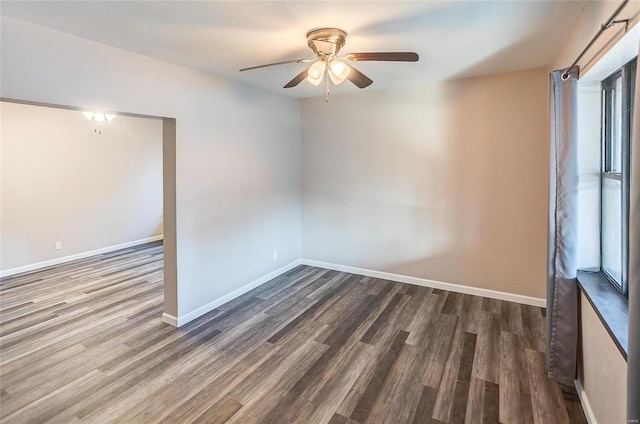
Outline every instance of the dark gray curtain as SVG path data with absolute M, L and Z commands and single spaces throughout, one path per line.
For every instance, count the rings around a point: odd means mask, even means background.
M 630 199 L 629 246 L 629 331 L 627 383 L 627 417 L 629 423 L 640 423 L 640 71 L 639 67 L 636 76 L 633 124 L 631 147 Z
M 577 149 L 577 84 L 578 72 L 577 67 L 563 80 L 564 70 L 555 71 L 551 74 L 550 89 L 550 127 L 551 131 L 549 216 L 546 330 L 547 354 L 548 375 L 567 388 L 573 387 L 576 374 L 577 358 L 578 316 L 577 255 L 576 249 L 577 231 L 578 160 Z

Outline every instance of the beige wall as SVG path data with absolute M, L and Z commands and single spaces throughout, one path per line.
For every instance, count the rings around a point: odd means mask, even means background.
M 89 121 L 78 111 L 1 102 L 1 187 L 2 212 L 0 234 L 2 244 L 1 267 L 3 271 L 143 239 L 162 234 L 162 121 L 121 116 L 109 123 Z M 59 241 L 63 248 L 57 251 L 54 244 Z
M 177 277 L 176 297 L 165 301 L 165 312 L 187 320 L 207 311 L 207 306 L 241 287 L 300 258 L 300 140 L 299 101 L 270 93 L 216 76 L 138 55 L 2 16 L 1 35 L 1 95 L 5 97 L 48 103 L 174 118 L 176 126 L 175 172 L 176 176 L 176 235 Z M 277 261 L 272 258 L 276 249 L 279 253 Z
M 548 189 L 548 79 L 546 70 L 540 69 L 395 90 L 365 92 L 354 95 L 334 96 L 328 105 L 320 99 L 302 100 L 302 254 L 303 258 L 541 298 L 545 298 L 545 278 Z
M 587 408 L 599 424 L 626 423 L 626 408 L 627 388 L 626 383 L 627 363 L 601 322 L 588 300 L 581 293 L 581 358 L 579 370 L 579 379 L 584 391 L 583 396 L 586 400 Z

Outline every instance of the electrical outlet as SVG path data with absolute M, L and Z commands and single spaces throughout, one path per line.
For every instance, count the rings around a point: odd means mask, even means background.
M 278 251 L 273 251 L 273 260 L 277 260 L 278 258 Z
M 55 249 L 57 250 L 61 250 L 62 248 L 62 243 L 59 241 L 58 240 L 55 244 Z

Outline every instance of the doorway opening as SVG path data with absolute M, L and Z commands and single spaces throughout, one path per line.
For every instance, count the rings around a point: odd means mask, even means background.
M 164 312 L 177 316 L 177 283 L 176 220 L 175 119 L 162 117 L 73 107 L 0 98 L 2 129 L 1 162 L 2 206 L 0 236 L 2 242 L 0 276 L 5 281 L 14 276 L 60 266 L 69 262 L 163 240 Z

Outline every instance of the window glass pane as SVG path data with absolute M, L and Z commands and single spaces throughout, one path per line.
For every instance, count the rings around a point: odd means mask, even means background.
M 602 267 L 620 286 L 622 281 L 622 225 L 621 202 L 621 181 L 611 178 L 604 177 L 602 184 Z
M 611 124 L 610 131 L 611 131 L 609 141 L 610 145 L 608 147 L 609 159 L 608 161 L 609 165 L 607 171 L 617 173 L 622 172 L 622 96 L 622 77 L 616 79 L 612 92 Z

